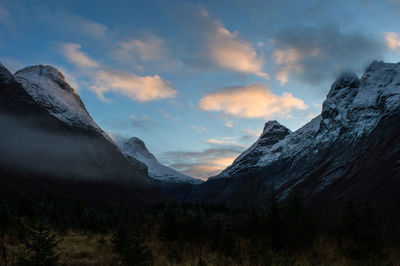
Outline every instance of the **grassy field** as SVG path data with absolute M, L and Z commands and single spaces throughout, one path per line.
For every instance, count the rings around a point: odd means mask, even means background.
M 246 266 L 257 265 L 275 265 L 279 266 L 294 265 L 389 265 L 397 266 L 400 265 L 400 247 L 384 250 L 384 259 L 367 260 L 367 261 L 350 259 L 344 255 L 337 243 L 324 236 L 317 237 L 312 246 L 306 250 L 302 250 L 290 255 L 265 250 L 265 262 L 255 261 L 251 258 L 250 243 L 244 240 L 237 240 L 238 248 L 234 257 L 226 257 L 205 247 L 185 245 L 180 250 L 182 257 L 179 263 L 171 263 L 168 258 L 167 249 L 167 244 L 159 242 L 155 236 L 148 240 L 148 244 L 152 251 L 154 257 L 153 265 L 157 266 L 170 265 L 242 265 Z M 111 240 L 111 234 L 87 234 L 76 231 L 69 231 L 58 237 L 63 240 L 58 244 L 56 251 L 59 255 L 59 265 L 81 266 L 86 265 L 100 266 L 111 265 L 124 265 L 121 261 L 118 253 L 113 250 Z M 13 265 L 17 263 L 17 256 L 24 256 L 24 244 L 6 236 L 7 256 L 8 265 Z

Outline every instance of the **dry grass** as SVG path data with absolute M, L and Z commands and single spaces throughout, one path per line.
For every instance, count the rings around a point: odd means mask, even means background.
M 72 265 L 76 266 L 91 265 L 101 266 L 106 265 L 121 265 L 118 255 L 111 249 L 110 234 L 91 234 L 87 235 L 77 231 L 69 231 L 62 236 L 63 240 L 58 246 L 57 251 L 60 255 L 60 265 Z M 233 265 L 252 266 L 257 264 L 250 262 L 249 258 L 244 256 L 240 264 L 232 259 L 221 256 L 217 253 L 204 247 L 186 245 L 180 251 L 182 255 L 182 262 L 178 264 L 172 264 L 168 261 L 167 254 L 167 244 L 160 243 L 155 236 L 152 236 L 149 245 L 153 251 L 155 266 L 174 265 L 197 265 L 200 257 L 203 258 L 207 265 Z M 363 265 L 358 262 L 351 261 L 342 255 L 340 248 L 336 242 L 324 236 L 320 236 L 314 243 L 314 245 L 308 249 L 295 254 L 292 263 L 299 266 L 318 265 Z M 23 254 L 24 249 L 24 245 L 12 239 L 7 238 L 8 261 L 11 266 L 15 263 L 18 255 Z M 400 266 L 400 248 L 392 248 L 384 251 L 385 257 L 385 261 L 377 265 L 387 265 Z M 284 256 L 275 253 L 272 260 L 272 265 L 287 265 Z M 248 249 L 248 243 L 244 243 L 242 251 Z
M 81 266 L 79 265 L 100 265 L 98 266 L 107 265 L 116 265 L 118 260 L 117 254 L 113 253 L 111 246 L 109 243 L 110 235 L 100 235 L 96 234 L 90 235 L 84 235 L 78 232 L 69 232 L 63 236 L 63 241 L 59 245 L 57 251 L 60 255 L 60 264 Z

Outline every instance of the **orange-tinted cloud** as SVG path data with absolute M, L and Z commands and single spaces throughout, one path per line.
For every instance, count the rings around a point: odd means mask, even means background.
M 62 54 L 67 58 L 67 60 L 79 67 L 86 68 L 96 68 L 100 66 L 100 64 L 96 61 L 87 56 L 84 52 L 81 51 L 81 46 L 80 44 L 72 43 L 65 43 L 61 45 Z
M 98 95 L 99 97 L 104 98 L 104 93 L 109 92 L 113 92 L 128 96 L 130 98 L 139 102 L 153 101 L 158 99 L 162 99 L 175 97 L 177 93 L 168 82 L 165 81 L 157 75 L 151 76 L 138 76 L 131 73 L 119 71 L 100 70 L 95 73 L 95 84 L 92 88 Z
M 295 98 L 291 93 L 283 93 L 282 96 L 277 95 L 271 92 L 267 85 L 259 83 L 249 85 L 225 88 L 215 93 L 212 93 L 205 96 L 200 100 L 199 106 L 202 110 L 209 111 L 218 111 L 228 115 L 244 118 L 262 118 L 269 119 L 273 117 L 286 117 L 294 110 L 303 110 L 309 108 L 301 99 Z
M 400 48 L 400 34 L 393 32 L 388 32 L 386 33 L 385 34 L 385 40 L 388 47 L 393 50 L 396 50 Z
M 260 57 L 252 47 L 250 43 L 242 39 L 240 39 L 237 32 L 232 33 L 219 22 L 217 20 L 214 24 L 215 28 L 213 29 L 214 33 L 210 38 L 208 45 L 211 53 L 211 57 L 219 67 L 243 73 L 254 74 L 263 78 L 268 79 L 268 74 L 262 71 L 263 65 L 264 63 L 262 57 Z
M 189 169 L 181 171 L 185 174 L 203 179 L 207 179 L 207 178 L 218 174 L 227 167 L 233 163 L 233 162 L 236 158 L 236 156 L 234 157 L 225 157 L 207 160 L 199 164 L 195 165 Z
M 105 93 L 112 92 L 124 95 L 136 101 L 141 102 L 153 101 L 155 100 L 175 97 L 177 91 L 173 89 L 170 83 L 164 80 L 159 75 L 147 76 L 139 76 L 132 73 L 118 70 L 111 70 L 106 66 L 101 65 L 95 60 L 91 58 L 81 51 L 81 45 L 73 43 L 65 43 L 61 45 L 61 52 L 67 59 L 78 67 L 84 70 L 87 75 L 91 78 L 94 84 L 91 88 L 102 100 L 107 100 L 104 95 Z

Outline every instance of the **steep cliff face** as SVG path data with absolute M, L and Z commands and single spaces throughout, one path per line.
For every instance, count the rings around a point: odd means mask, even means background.
M 351 73 L 345 73 L 334 82 L 324 102 L 321 114 L 297 131 L 291 133 L 280 125 L 276 125 L 283 133 L 277 137 L 273 134 L 265 146 L 265 132 L 255 144 L 236 159 L 234 163 L 225 170 L 218 176 L 205 183 L 191 196 L 195 199 L 204 199 L 208 198 L 220 200 L 243 202 L 264 194 L 272 186 L 277 189 L 281 198 L 285 198 L 289 190 L 296 186 L 300 187 L 305 191 L 307 199 L 318 198 L 320 202 L 328 198 L 329 191 L 336 191 L 336 200 L 348 197 L 366 198 L 381 193 L 381 198 L 386 197 L 387 191 L 381 187 L 373 189 L 367 181 L 357 181 L 357 184 L 353 184 L 361 172 L 367 176 L 380 174 L 374 171 L 376 165 L 387 165 L 386 177 L 375 176 L 375 179 L 381 179 L 388 184 L 394 185 L 398 183 L 398 162 L 400 158 L 397 153 L 399 141 L 398 137 L 400 126 L 399 118 L 400 106 L 400 63 L 394 64 L 379 62 L 374 62 L 367 69 L 361 80 L 355 75 Z M 386 155 L 379 158 L 377 162 L 366 165 L 361 163 L 381 152 L 383 143 L 386 143 Z
M 77 194 L 82 197 L 89 198 L 93 194 L 91 201 L 128 202 L 154 202 L 162 198 L 158 190 L 154 188 L 145 170 L 134 166 L 89 115 L 83 103 L 73 88 L 71 88 L 59 71 L 51 66 L 38 66 L 28 67 L 17 72 L 14 77 L 10 72 L 1 65 L 0 70 L 0 124 L 2 129 L 0 133 L 0 173 L 3 190 L 8 193 L 30 191 L 34 194 L 46 192 L 52 194 L 68 197 Z

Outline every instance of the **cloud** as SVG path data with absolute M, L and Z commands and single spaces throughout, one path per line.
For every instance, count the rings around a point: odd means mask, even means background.
M 68 84 L 70 84 L 71 87 L 74 88 L 75 91 L 79 91 L 80 87 L 76 78 L 70 71 L 62 67 L 59 68 Z
M 197 152 L 193 151 L 173 151 L 164 153 L 159 156 L 160 161 L 165 164 L 187 175 L 196 177 L 206 179 L 219 173 L 232 163 L 243 150 L 244 149 L 235 146 L 231 147 L 212 148 Z
M 254 74 L 263 78 L 268 79 L 268 74 L 263 72 L 262 70 L 264 62 L 262 57 L 260 57 L 252 47 L 250 43 L 240 38 L 239 37 L 237 32 L 232 33 L 222 25 L 219 21 L 215 21 L 213 30 L 214 34 L 208 39 L 208 44 L 211 53 L 211 57 L 218 66 L 222 68 L 239 72 L 249 74 Z
M 54 29 L 66 32 L 77 33 L 81 35 L 96 38 L 100 38 L 102 39 L 110 35 L 108 31 L 108 27 L 98 22 L 96 22 L 87 18 L 72 14 L 62 11 L 58 11 L 54 12 L 46 8 L 35 10 L 39 15 L 42 21 L 46 22 Z
M 12 73 L 14 73 L 19 70 L 25 67 L 27 65 L 22 62 L 21 61 L 6 57 L 0 57 L 0 62 Z
M 400 34 L 393 32 L 387 32 L 386 34 L 385 32 L 385 37 L 386 45 L 392 50 L 396 50 L 400 48 Z
M 225 123 L 225 126 L 229 128 L 233 128 L 234 127 L 233 123 L 228 121 L 228 122 Z
M 132 128 L 139 129 L 145 132 L 150 132 L 159 125 L 152 119 L 145 115 L 140 116 L 140 117 L 132 114 L 127 118 L 121 119 L 121 117 L 118 119 L 112 118 L 106 119 L 102 122 L 107 126 L 106 132 L 114 141 L 117 137 L 119 141 L 122 138 L 126 138 L 116 133 L 119 131 L 128 131 L 132 129 Z
M 74 64 L 79 67 L 84 68 L 97 68 L 101 65 L 100 64 L 94 60 L 90 58 L 84 53 L 81 51 L 81 47 L 82 48 L 80 44 L 72 43 L 64 43 L 60 45 L 61 49 L 61 53 L 65 56 L 68 61 Z
M 150 33 L 146 33 L 145 37 L 141 39 L 129 38 L 126 40 L 117 42 L 118 48 L 114 51 L 114 55 L 121 60 L 125 60 L 135 58 L 139 58 L 144 61 L 149 60 L 154 60 L 169 55 L 166 49 L 164 40 Z
M 214 147 L 237 147 L 241 149 L 245 149 L 247 147 L 235 142 L 232 137 L 224 137 L 219 139 L 212 138 L 214 139 L 206 139 L 202 141 L 202 142 L 210 145 Z
M 227 167 L 232 164 L 236 157 L 235 156 L 231 157 L 226 157 L 214 159 L 205 160 L 203 163 L 189 164 L 178 164 L 173 166 L 182 169 L 179 171 L 187 175 L 203 179 L 205 180 L 212 176 L 214 176 L 218 174 Z
M 156 126 L 156 125 L 155 121 L 152 120 L 146 116 L 142 116 L 142 118 L 139 118 L 134 115 L 130 115 L 129 118 L 131 119 L 132 125 L 133 127 L 141 129 L 145 131 L 149 131 L 149 128 L 152 127 Z
M 182 60 L 191 68 L 208 71 L 216 69 L 231 71 L 239 73 L 256 75 L 265 79 L 268 79 L 268 74 L 263 71 L 264 61 L 262 55 L 257 52 L 253 44 L 245 39 L 236 31 L 232 31 L 226 28 L 221 21 L 212 17 L 204 7 L 198 5 L 186 4 L 181 7 L 182 8 L 176 18 L 180 20 L 180 27 L 176 30 L 184 30 L 184 33 L 178 33 L 188 37 L 184 39 L 192 45 L 182 47 L 184 54 Z
M 7 27 L 11 28 L 15 28 L 15 26 L 16 26 L 12 16 L 11 15 L 9 11 L 4 8 L 0 6 L 0 25 L 5 25 Z
M 117 48 L 113 51 L 112 55 L 119 61 L 124 64 L 132 65 L 137 68 L 142 68 L 144 63 L 156 63 L 159 67 L 161 63 L 164 68 L 173 69 L 180 67 L 181 63 L 179 60 L 173 59 L 165 43 L 164 39 L 149 32 L 143 32 L 140 37 L 136 38 L 128 38 L 122 41 L 117 42 Z
M 259 83 L 249 85 L 224 88 L 217 92 L 206 95 L 200 101 L 199 106 L 202 110 L 209 111 L 218 111 L 228 115 L 244 118 L 260 118 L 269 119 L 273 117 L 287 117 L 293 110 L 303 110 L 309 108 L 301 99 L 295 98 L 291 93 L 283 93 L 282 96 L 277 95 L 271 92 L 267 85 Z
M 149 76 L 138 76 L 132 73 L 120 71 L 104 70 L 100 70 L 96 72 L 94 79 L 95 85 L 91 89 L 96 92 L 101 99 L 105 99 L 104 93 L 111 92 L 119 93 L 139 102 L 146 102 L 155 100 L 175 97 L 177 93 L 168 82 L 164 81 L 159 75 Z
M 198 133 L 203 133 L 208 131 L 207 128 L 203 127 L 205 126 L 192 125 L 189 127 Z
M 165 119 L 174 121 L 178 121 L 179 119 L 178 117 L 174 116 L 163 111 L 160 111 L 161 114 Z
M 260 129 L 256 131 L 249 129 L 243 129 L 242 132 L 246 133 L 246 134 L 256 138 L 260 137 L 260 136 L 262 133 L 262 129 Z
M 114 70 L 110 69 L 106 66 L 100 64 L 95 60 L 91 58 L 81 51 L 81 45 L 74 43 L 64 43 L 60 45 L 61 49 L 61 53 L 65 56 L 68 61 L 74 64 L 78 67 L 85 70 L 94 84 L 90 89 L 96 93 L 101 100 L 108 100 L 104 94 L 111 92 L 124 95 L 138 102 L 145 102 L 168 98 L 176 97 L 177 91 L 173 89 L 170 83 L 164 80 L 159 75 L 147 76 L 139 76 L 129 72 L 118 70 Z
M 257 131 L 250 129 L 245 129 L 241 130 L 241 131 L 246 134 L 240 137 L 240 141 L 245 143 L 252 142 L 258 139 L 260 136 L 262 132 L 262 129 L 257 130 Z
M 298 78 L 303 81 L 312 85 L 316 85 L 333 78 L 343 71 L 350 71 L 361 72 L 366 65 L 373 60 L 380 59 L 385 49 L 384 45 L 381 41 L 365 35 L 361 32 L 343 32 L 335 26 L 310 27 L 302 26 L 297 26 L 283 29 L 278 32 L 273 40 L 276 50 L 274 55 L 275 61 L 278 65 L 280 70 L 275 77 L 283 84 L 288 81 L 289 73 L 295 71 Z
M 301 57 L 301 56 L 300 52 L 296 49 L 290 49 L 288 50 L 276 50 L 273 55 L 274 58 L 276 63 L 280 65 L 284 65 L 280 69 L 275 76 L 276 79 L 280 81 L 281 85 L 287 84 L 289 76 L 289 73 L 294 70 L 298 73 L 302 73 L 302 66 L 298 63 Z

